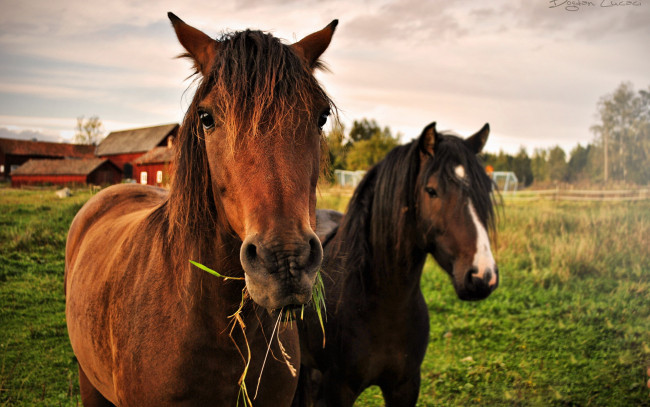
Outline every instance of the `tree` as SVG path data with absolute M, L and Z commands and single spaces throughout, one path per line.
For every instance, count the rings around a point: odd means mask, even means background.
M 370 120 L 364 118 L 360 121 L 354 120 L 352 127 L 349 134 L 349 138 L 350 140 L 348 144 L 352 144 L 364 140 L 368 140 L 373 137 L 376 133 L 381 132 L 381 129 L 377 122 L 374 119 Z
M 83 115 L 77 118 L 77 122 L 75 130 L 75 142 L 79 144 L 88 144 L 97 145 L 103 137 L 104 130 L 103 125 L 98 116 L 93 116 L 85 120 Z
M 367 170 L 384 158 L 387 153 L 399 144 L 399 139 L 400 135 L 393 136 L 389 128 L 385 127 L 382 131 L 378 126 L 374 126 L 374 132 L 367 138 L 363 138 L 353 143 L 347 153 L 346 162 L 346 169 L 351 170 Z
M 600 122 L 591 127 L 596 136 L 596 141 L 601 147 L 603 163 L 603 176 L 604 180 L 632 181 L 641 184 L 647 184 L 650 180 L 650 170 L 647 165 L 650 154 L 650 89 L 635 92 L 631 83 L 622 83 L 612 94 L 604 96 L 599 100 L 597 109 Z
M 531 168 L 533 175 L 534 180 L 540 182 L 549 181 L 549 174 L 547 160 L 547 151 L 540 148 L 536 148 L 533 153 L 531 161 Z
M 515 172 L 515 174 L 520 182 L 524 186 L 528 186 L 532 183 L 534 179 L 531 164 L 531 160 L 528 155 L 526 151 L 525 147 L 521 146 L 519 152 L 513 157 L 511 171 Z
M 331 131 L 325 136 L 329 158 L 328 164 L 329 168 L 328 175 L 333 176 L 334 171 L 338 169 L 345 169 L 346 159 L 348 150 L 348 146 L 343 143 L 345 136 L 345 127 L 338 119 L 332 126 Z
M 571 150 L 567 169 L 568 181 L 573 182 L 591 178 L 588 172 L 588 168 L 590 163 L 590 155 L 592 148 L 591 144 L 585 148 L 579 144 Z
M 562 148 L 558 146 L 549 149 L 548 156 L 548 169 L 549 177 L 551 181 L 559 181 L 559 182 L 567 180 L 567 171 L 566 154 Z

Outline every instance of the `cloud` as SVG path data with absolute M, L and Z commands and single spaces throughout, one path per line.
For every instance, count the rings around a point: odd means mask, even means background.
M 462 36 L 466 33 L 465 29 L 450 11 L 452 8 L 448 2 L 424 2 L 417 0 L 405 0 L 403 1 L 390 1 L 368 12 L 358 14 L 352 18 L 348 24 L 348 35 L 360 41 L 371 41 L 375 43 L 391 42 L 407 44 L 414 42 L 430 41 L 439 38 Z
M 5 138 L 27 140 L 40 141 L 57 142 L 61 141 L 59 137 L 54 136 L 45 134 L 37 131 L 29 130 L 12 130 L 5 127 L 0 127 L 0 138 Z
M 521 2 L 513 7 L 516 24 L 521 27 L 558 40 L 600 40 L 610 38 L 614 35 L 618 40 L 622 36 L 633 34 L 649 36 L 650 28 L 648 22 L 650 18 L 650 8 L 647 3 L 636 6 L 603 7 L 602 4 L 611 4 L 611 1 L 593 1 L 591 5 L 580 6 L 578 11 L 570 11 L 566 9 L 568 3 L 559 0 L 555 3 L 562 6 L 551 8 L 552 2 L 540 2 L 534 5 Z M 617 3 L 627 3 L 622 1 Z
M 595 8 L 573 13 L 560 9 L 549 9 L 547 1 L 523 2 L 496 0 L 490 2 L 395 0 L 233 0 L 181 3 L 164 0 L 153 3 L 126 1 L 64 0 L 51 1 L 13 2 L 0 14 L 0 106 L 4 109 L 0 124 L 11 129 L 49 129 L 55 136 L 73 128 L 78 114 L 99 115 L 105 123 L 139 126 L 180 120 L 191 92 L 184 94 L 190 69 L 188 62 L 172 59 L 182 51 L 165 14 L 169 10 L 214 38 L 222 31 L 249 28 L 263 29 L 292 42 L 324 26 L 335 17 L 341 21 L 324 59 L 333 72 L 317 74 L 338 104 L 348 122 L 365 117 L 374 119 L 410 137 L 416 136 L 424 125 L 433 120 L 462 134 L 470 134 L 488 120 L 494 127 L 488 149 L 524 144 L 534 146 L 563 142 L 563 146 L 591 138 L 589 131 L 598 98 L 626 80 L 644 88 L 650 68 L 645 39 L 650 35 L 650 3 L 642 7 L 609 9 Z M 30 118 L 31 114 L 47 117 L 70 117 L 65 127 Z M 8 121 L 7 116 L 28 118 L 22 121 Z

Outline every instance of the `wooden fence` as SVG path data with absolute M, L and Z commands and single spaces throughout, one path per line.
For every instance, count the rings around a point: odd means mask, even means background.
M 562 189 L 557 189 L 548 190 L 526 190 L 515 193 L 503 193 L 502 196 L 509 199 L 518 200 L 542 200 L 540 199 L 553 200 L 582 201 L 631 201 L 646 200 L 650 199 L 650 189 L 646 188 L 638 189 L 612 190 L 584 190 Z

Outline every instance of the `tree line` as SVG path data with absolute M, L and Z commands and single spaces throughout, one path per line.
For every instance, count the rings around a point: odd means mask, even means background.
M 337 121 L 333 124 L 332 129 L 326 136 L 329 153 L 329 167 L 331 175 L 336 170 L 367 170 L 382 159 L 390 150 L 399 145 L 400 133 L 393 134 L 389 127 L 382 127 L 373 119 L 363 119 L 354 121 L 350 130 L 347 135 L 343 124 Z
M 481 158 L 485 165 L 490 166 L 496 171 L 514 171 L 521 185 L 528 186 L 534 183 L 585 183 L 600 184 L 612 182 L 643 185 L 650 185 L 650 88 L 636 92 L 631 84 L 626 82 L 619 85 L 612 93 L 601 97 L 597 104 L 597 121 L 590 129 L 594 135 L 593 141 L 585 146 L 578 144 L 567 154 L 559 145 L 547 149 L 535 148 L 530 156 L 523 145 L 515 155 L 504 153 L 482 153 Z M 388 127 L 382 127 L 374 120 L 363 119 L 354 121 L 347 136 L 343 124 L 336 123 L 326 136 L 330 157 L 329 165 L 332 173 L 335 169 L 366 170 L 383 158 L 387 152 L 399 144 L 400 134 L 393 134 Z

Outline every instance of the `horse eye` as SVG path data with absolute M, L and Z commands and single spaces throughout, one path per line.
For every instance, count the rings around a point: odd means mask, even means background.
M 208 113 L 204 111 L 200 111 L 199 114 L 199 118 L 204 128 L 204 129 L 208 130 L 214 127 L 215 123 L 213 117 Z
M 425 187 L 425 192 L 431 197 L 435 197 L 437 196 L 437 192 L 434 188 L 430 187 Z
M 321 131 L 324 125 L 325 125 L 330 114 L 330 109 L 328 109 L 322 113 L 321 114 L 318 119 L 318 126 Z

